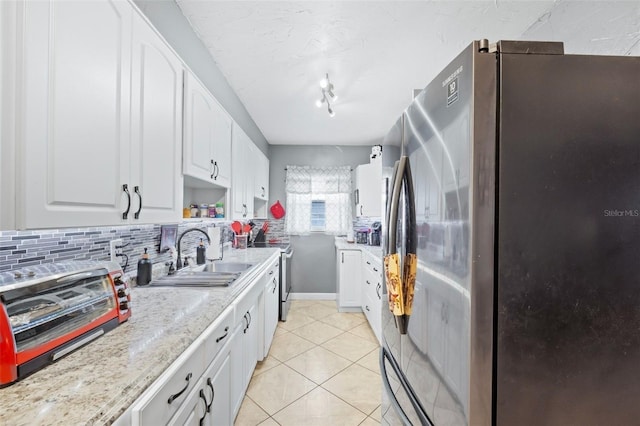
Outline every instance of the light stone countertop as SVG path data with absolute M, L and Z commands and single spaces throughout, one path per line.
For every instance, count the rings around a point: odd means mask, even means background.
M 164 371 L 234 300 L 246 286 L 279 257 L 279 250 L 274 248 L 251 248 L 244 250 L 225 250 L 223 262 L 246 262 L 258 265 L 246 272 L 229 287 L 206 288 L 136 287 L 131 288 L 132 317 L 123 324 L 58 361 L 45 367 L 24 379 L 0 390 L 0 425 L 56 425 L 112 424 Z
M 382 263 L 383 254 L 382 253 L 382 246 L 374 246 L 363 244 L 351 243 L 347 242 L 346 237 L 335 237 L 335 247 L 339 249 L 346 250 L 356 250 L 365 251 L 369 253 L 377 259 Z

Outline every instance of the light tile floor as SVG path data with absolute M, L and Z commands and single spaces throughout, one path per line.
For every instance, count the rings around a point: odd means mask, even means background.
M 277 425 L 286 426 L 341 425 L 348 426 L 380 424 L 381 382 L 378 365 L 379 344 L 363 313 L 337 313 L 336 301 L 293 300 L 287 322 L 279 322 L 268 357 L 258 364 L 235 422 L 236 426 Z

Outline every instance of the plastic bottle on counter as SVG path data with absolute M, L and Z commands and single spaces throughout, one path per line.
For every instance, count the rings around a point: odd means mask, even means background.
M 151 281 L 152 275 L 152 263 L 149 258 L 149 254 L 147 252 L 147 248 L 145 248 L 142 257 L 138 262 L 137 267 L 137 285 L 147 285 Z
M 217 217 L 216 214 L 216 205 L 214 204 L 209 204 L 208 207 L 208 215 L 210 218 L 214 218 Z
M 204 244 L 203 239 L 200 239 L 200 241 L 199 245 L 196 250 L 196 262 L 199 266 L 200 265 L 204 264 L 206 261 L 206 250 Z
M 201 204 L 200 207 L 200 217 L 202 217 L 203 218 L 208 217 L 208 205 L 206 204 Z

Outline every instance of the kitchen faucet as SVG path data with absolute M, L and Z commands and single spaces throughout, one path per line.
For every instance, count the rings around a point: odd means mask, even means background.
M 176 270 L 180 270 L 183 266 L 181 258 L 181 241 L 184 236 L 188 233 L 193 231 L 197 231 L 200 232 L 205 235 L 206 238 L 210 245 L 211 241 L 210 238 L 206 232 L 198 228 L 192 228 L 183 232 L 179 237 L 177 241 L 177 253 Z

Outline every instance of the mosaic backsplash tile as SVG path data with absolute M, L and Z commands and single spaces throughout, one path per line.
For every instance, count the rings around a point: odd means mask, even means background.
M 53 229 L 21 231 L 0 231 L 0 272 L 12 271 L 46 263 L 83 260 L 95 260 L 100 261 L 109 260 L 109 242 L 114 239 L 122 239 L 124 244 L 123 253 L 129 257 L 125 272 L 135 274 L 137 262 L 147 247 L 153 264 L 163 264 L 172 260 L 169 251 L 159 253 L 160 235 L 160 225 L 147 225 Z M 188 220 L 179 224 L 178 235 L 190 228 L 195 227 L 204 230 L 210 226 L 222 227 L 223 242 L 233 241 L 233 233 L 230 228 L 231 221 L 215 221 Z M 277 220 L 272 218 L 268 220 L 269 229 L 266 237 L 266 241 L 279 242 L 289 242 L 289 237 L 285 232 L 285 218 Z M 183 253 L 194 251 L 202 235 L 198 233 L 190 233 L 185 236 L 181 244 Z M 367 227 L 380 218 L 357 218 L 353 223 L 354 228 Z M 260 229 L 265 221 L 255 219 L 254 235 Z M 123 257 L 121 265 L 125 265 L 127 259 Z
M 123 252 L 129 259 L 125 272 L 135 271 L 137 263 L 146 247 L 153 263 L 166 262 L 172 260 L 169 251 L 158 252 L 160 241 L 160 225 L 144 225 L 104 227 L 52 229 L 23 231 L 0 231 L 0 272 L 26 268 L 46 263 L 76 260 L 109 260 L 109 241 L 119 238 L 123 240 Z M 188 229 L 195 227 L 204 230 L 209 226 L 222 227 L 223 241 L 231 241 L 233 236 L 228 222 L 189 221 L 178 224 L 178 236 Z M 200 233 L 190 233 L 185 236 L 181 243 L 182 251 L 193 251 L 202 236 Z M 125 265 L 125 256 L 120 264 Z

